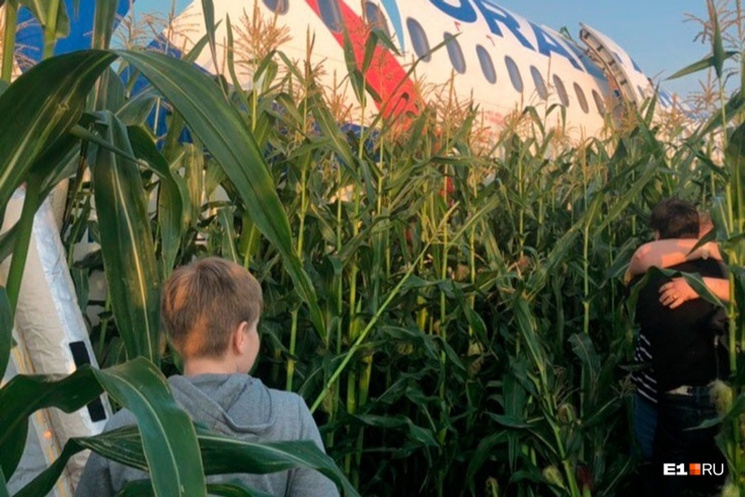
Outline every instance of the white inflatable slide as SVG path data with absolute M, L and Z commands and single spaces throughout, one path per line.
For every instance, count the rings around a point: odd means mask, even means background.
M 51 199 L 47 199 L 36 214 L 17 308 L 13 335 L 16 343 L 12 350 L 8 371 L 3 379 L 3 384 L 17 374 L 69 374 L 84 364 L 96 365 L 86 326 L 79 307 L 67 264 L 65 252 L 54 216 Z M 26 448 L 20 465 L 8 483 L 11 494 L 21 488 L 57 458 L 67 440 L 72 437 L 93 435 L 101 432 L 112 411 L 104 395 L 84 408 L 68 416 L 55 408 L 34 413 L 30 420 Z M 86 460 L 87 454 L 79 454 L 69 463 L 65 473 L 58 482 L 52 495 L 61 497 L 73 495 L 73 491 Z M 2 230 L 6 231 L 19 219 L 24 199 L 24 189 L 18 189 L 7 208 Z M 8 274 L 10 258 L 0 264 L 0 276 L 4 285 Z

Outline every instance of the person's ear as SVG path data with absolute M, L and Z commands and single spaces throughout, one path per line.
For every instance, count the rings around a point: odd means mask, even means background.
M 233 350 L 236 355 L 242 355 L 245 349 L 248 345 L 249 340 L 248 331 L 248 324 L 246 321 L 242 321 L 235 330 L 232 337 L 232 344 Z

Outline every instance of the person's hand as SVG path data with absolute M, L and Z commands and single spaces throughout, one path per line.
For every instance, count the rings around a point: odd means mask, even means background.
M 687 282 L 684 277 L 678 277 L 660 287 L 659 292 L 660 295 L 659 302 L 671 309 L 675 309 L 687 301 L 699 298 L 699 296 Z

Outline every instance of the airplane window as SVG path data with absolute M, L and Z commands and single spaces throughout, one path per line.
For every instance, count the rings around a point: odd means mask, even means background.
M 556 88 L 560 101 L 565 107 L 569 107 L 569 101 L 567 92 L 562 80 L 556 75 L 554 75 L 553 78 L 554 85 Z
M 324 22 L 329 29 L 335 32 L 340 32 L 343 23 L 341 14 L 338 3 L 338 0 L 318 0 L 318 4 L 323 22 Z
M 388 38 L 391 38 L 391 34 L 389 30 L 387 21 L 383 13 L 376 4 L 371 1 L 365 3 L 365 15 L 368 22 L 374 29 L 377 29 L 385 33 Z
M 262 0 L 268 9 L 275 13 L 280 14 L 286 14 L 288 10 L 288 0 Z
M 445 32 L 444 38 L 451 63 L 456 71 L 462 74 L 466 69 L 466 64 L 462 50 L 456 38 L 452 34 Z
M 480 63 L 482 71 L 484 75 L 488 82 L 492 84 L 496 83 L 497 77 L 494 65 L 492 60 L 489 54 L 485 48 L 481 45 L 477 45 L 476 48 L 477 53 Z
M 604 102 L 602 98 L 596 90 L 592 90 L 592 95 L 596 105 L 598 111 L 601 115 L 605 115 L 605 109 Z
M 430 48 L 426 34 L 426 33 L 420 24 L 415 20 L 411 18 L 407 18 L 407 25 L 412 41 L 415 54 L 427 63 L 431 60 Z
M 646 97 L 646 95 L 642 87 L 640 86 L 637 87 L 637 88 L 642 99 L 645 99 Z
M 589 107 L 584 93 L 581 87 L 576 83 L 574 83 L 574 87 L 578 100 L 583 112 L 588 113 L 589 111 Z
M 514 61 L 511 57 L 507 56 L 505 58 L 505 62 L 511 82 L 514 88 L 518 92 L 523 92 L 523 83 L 519 69 Z
M 539 70 L 535 66 L 531 66 L 530 70 L 537 92 L 542 100 L 546 100 L 548 97 L 548 92 L 545 83 L 544 79 Z

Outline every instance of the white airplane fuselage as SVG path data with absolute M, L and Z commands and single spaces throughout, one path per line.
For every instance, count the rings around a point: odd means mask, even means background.
M 372 26 L 388 34 L 396 52 L 379 43 L 366 75 L 366 82 L 379 99 L 374 106 L 388 115 L 414 110 L 428 99 L 421 92 L 422 84 L 443 85 L 452 79 L 459 102 L 475 101 L 487 122 L 497 129 L 504 125 L 506 117 L 529 106 L 534 106 L 548 127 L 560 124 L 561 112 L 546 112 L 555 104 L 565 107 L 566 129 L 574 138 L 596 136 L 606 123 L 607 112 L 619 103 L 619 79 L 628 80 L 639 94 L 634 103 L 654 93 L 649 80 L 624 51 L 601 33 L 594 32 L 605 43 L 612 44 L 610 65 L 616 65 L 617 73 L 607 76 L 600 62 L 596 63 L 586 54 L 587 47 L 510 12 L 490 0 L 376 0 L 258 0 L 260 14 L 267 19 L 276 18 L 277 26 L 288 29 L 290 40 L 278 48 L 295 60 L 305 60 L 308 33 L 315 38 L 312 63 L 323 65 L 324 83 L 327 87 L 342 80 L 348 72 L 344 54 L 345 39 L 353 49 L 358 66 L 362 64 L 367 37 Z M 217 64 L 218 72 L 224 72 L 225 55 L 219 41 L 226 39 L 226 16 L 235 25 L 241 17 L 253 14 L 254 0 L 214 0 L 215 20 L 221 22 L 217 30 L 218 49 Z M 175 24 L 175 33 L 191 31 L 186 37 L 177 35 L 172 44 L 187 51 L 204 33 L 203 24 L 195 30 L 202 18 L 202 1 L 195 1 L 181 13 Z M 205 47 L 196 62 L 215 73 L 211 51 Z M 350 88 L 341 89 L 349 106 L 360 106 Z M 249 85 L 251 74 L 246 70 L 241 77 L 243 85 Z M 406 73 L 417 59 L 421 59 L 412 74 Z

